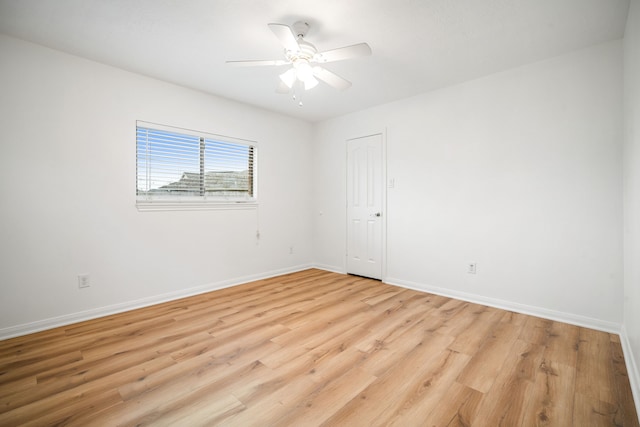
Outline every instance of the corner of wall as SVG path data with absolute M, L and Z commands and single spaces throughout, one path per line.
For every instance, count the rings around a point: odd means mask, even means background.
M 633 351 L 629 341 L 625 325 L 623 323 L 621 330 L 620 336 L 627 372 L 636 408 L 636 410 L 640 418 L 640 371 L 636 363 L 636 357 L 634 357 Z

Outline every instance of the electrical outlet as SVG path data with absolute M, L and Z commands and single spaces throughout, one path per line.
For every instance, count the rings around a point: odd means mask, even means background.
M 90 287 L 90 276 L 88 275 L 78 275 L 78 288 L 86 288 Z
M 474 262 L 468 264 L 468 271 L 466 271 L 470 274 L 476 274 L 476 270 L 477 264 Z

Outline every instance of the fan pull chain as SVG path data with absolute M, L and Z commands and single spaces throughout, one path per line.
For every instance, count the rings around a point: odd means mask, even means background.
M 302 97 L 303 89 L 301 83 L 297 80 L 293 86 L 293 97 L 292 97 L 294 101 L 298 101 L 298 106 L 301 107 L 303 106 Z
M 297 88 L 299 93 L 298 100 L 298 106 L 301 107 L 303 106 L 302 95 L 304 91 L 303 84 L 298 79 L 297 84 Z

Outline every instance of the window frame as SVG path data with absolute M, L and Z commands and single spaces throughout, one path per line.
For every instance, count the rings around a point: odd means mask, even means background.
M 256 141 L 195 130 L 140 120 L 136 120 L 135 139 L 136 145 L 135 166 L 136 170 L 135 177 L 136 182 L 135 189 L 136 208 L 141 211 L 184 210 L 251 209 L 257 209 L 258 205 L 258 145 Z M 212 196 L 205 193 L 199 196 L 195 195 L 184 196 L 172 195 L 156 196 L 140 195 L 138 184 L 139 173 L 138 169 L 139 165 L 138 132 L 139 128 L 170 132 L 176 134 L 200 138 L 200 146 L 208 140 L 216 142 L 252 147 L 252 161 L 249 168 L 250 180 L 252 184 L 251 195 L 247 198 L 240 199 L 229 196 Z M 199 174 L 208 172 L 203 169 L 202 157 Z M 146 158 L 150 153 L 143 153 L 142 158 Z M 199 154 L 202 155 L 202 147 Z M 200 180 L 204 180 L 201 175 Z

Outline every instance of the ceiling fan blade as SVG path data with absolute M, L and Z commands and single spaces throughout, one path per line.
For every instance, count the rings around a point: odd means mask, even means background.
M 241 61 L 226 61 L 226 63 L 231 65 L 244 67 L 255 66 L 277 66 L 284 65 L 289 62 L 285 60 L 243 60 Z
M 297 51 L 299 48 L 296 38 L 293 32 L 289 26 L 282 24 L 271 23 L 267 25 L 275 35 L 283 46 L 288 50 L 293 51 Z
M 348 46 L 327 51 L 316 54 L 314 58 L 317 62 L 321 63 L 337 61 L 359 57 L 368 56 L 372 53 L 371 49 L 367 43 L 360 43 L 354 45 Z
M 313 75 L 320 80 L 337 89 L 341 90 L 345 90 L 351 87 L 352 83 L 330 71 L 324 68 L 317 66 L 313 68 Z

